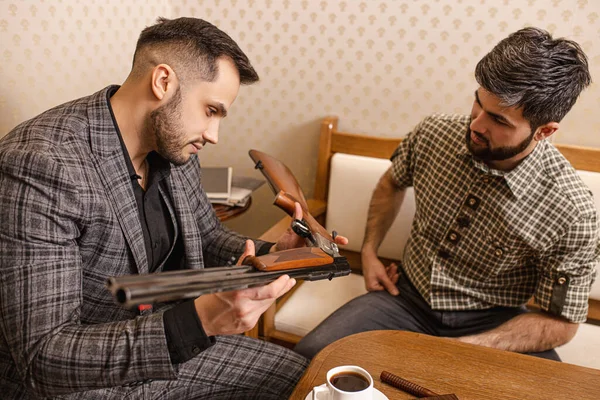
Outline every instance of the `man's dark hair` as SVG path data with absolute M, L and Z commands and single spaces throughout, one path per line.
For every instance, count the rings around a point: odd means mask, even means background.
M 519 30 L 498 43 L 476 66 L 475 77 L 481 87 L 501 99 L 503 105 L 509 107 L 521 107 L 524 118 L 528 120 L 533 131 L 542 125 L 551 122 L 560 122 L 573 106 L 582 90 L 591 83 L 587 58 L 581 48 L 576 42 L 562 38 L 554 39 L 546 30 L 530 27 Z
M 210 23 L 200 19 L 187 17 L 170 20 L 160 17 L 156 24 L 145 28 L 138 39 L 134 56 L 132 74 L 137 75 L 143 74 L 148 67 L 153 67 L 161 63 L 169 64 L 182 80 L 198 78 L 211 83 L 218 75 L 217 59 L 224 57 L 229 58 L 235 66 L 239 74 L 241 84 L 250 84 L 259 80 L 259 76 L 252 66 L 248 58 L 231 37 Z

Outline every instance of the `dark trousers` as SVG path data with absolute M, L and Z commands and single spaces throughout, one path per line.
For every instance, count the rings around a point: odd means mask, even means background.
M 457 337 L 476 334 L 493 329 L 520 314 L 528 312 L 525 307 L 497 307 L 485 310 L 463 311 L 434 311 L 402 273 L 397 284 L 400 294 L 392 297 L 387 291 L 371 292 L 350 301 L 332 314 L 298 343 L 294 350 L 308 358 L 314 357 L 319 351 L 332 342 L 355 333 L 373 330 L 398 330 L 409 331 L 444 337 Z M 561 361 L 555 350 L 536 353 L 527 353 L 530 355 L 553 360 Z

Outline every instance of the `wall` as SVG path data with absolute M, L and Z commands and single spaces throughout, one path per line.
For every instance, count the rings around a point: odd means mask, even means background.
M 0 138 L 19 123 L 34 116 L 51 107 L 95 92 L 110 84 L 120 84 L 128 75 L 137 37 L 144 27 L 155 22 L 157 16 L 170 16 L 170 5 L 168 0 L 155 0 L 126 4 L 126 2 L 114 0 L 92 0 L 30 1 L 0 0 L 0 76 Z
M 424 116 L 434 112 L 467 113 L 471 108 L 474 88 L 473 69 L 478 60 L 500 40 L 513 31 L 531 24 L 579 42 L 588 55 L 593 78 L 600 79 L 600 45 L 597 40 L 600 29 L 600 2 L 589 0 L 461 0 L 382 1 L 256 0 L 180 0 L 143 2 L 149 5 L 122 6 L 123 2 L 93 2 L 87 7 L 75 1 L 47 1 L 31 7 L 29 2 L 1 0 L 0 41 L 4 44 L 0 71 L 6 78 L 0 84 L 0 136 L 19 122 L 54 104 L 89 93 L 109 83 L 118 82 L 126 76 L 137 33 L 158 15 L 201 17 L 214 23 L 233 37 L 247 53 L 262 78 L 258 84 L 243 88 L 222 126 L 219 144 L 202 150 L 201 160 L 204 165 L 232 165 L 236 174 L 260 176 L 253 168 L 246 150 L 255 147 L 282 159 L 292 170 L 307 193 L 312 193 L 317 155 L 319 121 L 326 115 L 335 114 L 340 117 L 340 129 L 382 136 L 403 136 Z M 600 147 L 600 113 L 596 112 L 600 103 L 600 88 L 593 83 L 562 123 L 554 142 Z M 265 184 L 255 195 L 251 211 L 227 223 L 231 227 L 249 235 L 258 235 L 284 214 L 270 205 L 273 196 Z

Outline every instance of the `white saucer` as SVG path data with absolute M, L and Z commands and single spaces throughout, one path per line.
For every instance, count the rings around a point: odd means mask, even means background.
M 386 396 L 380 391 L 376 388 L 374 388 L 373 399 L 374 400 L 389 400 L 387 396 Z M 328 397 L 326 393 L 322 393 L 319 395 L 317 395 L 317 400 L 328 400 Z M 309 392 L 305 398 L 305 400 L 312 400 L 312 392 L 313 391 Z M 326 384 L 323 384 L 319 386 L 326 386 Z

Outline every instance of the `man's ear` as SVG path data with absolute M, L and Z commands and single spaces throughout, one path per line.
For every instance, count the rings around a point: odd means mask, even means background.
M 153 68 L 151 76 L 151 89 L 156 99 L 160 101 L 169 99 L 175 92 L 179 83 L 177 76 L 172 68 L 166 64 L 159 64 Z
M 548 138 L 557 131 L 559 127 L 559 123 L 555 122 L 550 122 L 548 123 L 543 125 L 537 128 L 536 132 L 534 136 L 535 140 L 538 141 Z

